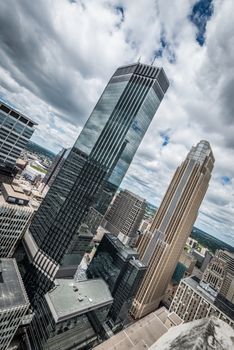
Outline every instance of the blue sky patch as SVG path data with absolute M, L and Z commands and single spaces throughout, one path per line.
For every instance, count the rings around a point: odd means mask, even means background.
M 163 147 L 167 146 L 170 141 L 170 136 L 169 138 L 168 129 L 167 131 L 163 131 L 159 133 L 162 139 L 162 145 Z
M 205 42 L 206 25 L 208 20 L 210 19 L 213 13 L 213 5 L 212 0 L 198 0 L 200 1 L 196 2 L 194 6 L 193 5 L 192 13 L 189 17 L 189 18 L 193 24 L 197 27 L 197 31 L 196 38 L 197 41 L 202 47 Z
M 125 17 L 124 8 L 121 6 L 116 6 L 115 8 L 116 12 L 120 14 L 121 16 L 121 22 L 123 22 Z
M 160 46 L 158 49 L 154 51 L 154 59 L 160 58 L 162 57 L 164 52 L 165 52 L 165 55 L 170 63 L 175 63 L 176 61 L 176 57 L 175 53 L 172 48 L 170 44 L 166 39 L 166 36 L 164 31 L 162 31 L 160 39 Z
M 221 183 L 224 185 L 230 184 L 231 182 L 231 178 L 227 176 L 222 176 L 221 179 Z

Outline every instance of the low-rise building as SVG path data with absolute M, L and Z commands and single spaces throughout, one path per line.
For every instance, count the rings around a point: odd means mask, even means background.
M 86 349 L 91 348 L 99 343 L 99 338 L 102 333 L 102 328 L 110 307 L 113 300 L 108 287 L 104 280 L 100 279 L 89 280 L 77 282 L 69 279 L 57 279 L 55 282 L 55 287 L 47 293 L 38 306 L 38 311 L 40 317 L 34 318 L 30 326 L 28 331 L 31 347 L 33 349 L 53 350 Z

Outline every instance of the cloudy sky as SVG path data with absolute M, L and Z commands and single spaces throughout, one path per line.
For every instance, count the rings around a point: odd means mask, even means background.
M 209 233 L 234 245 L 234 158 L 234 24 L 232 16 L 234 9 L 234 0 L 179 0 L 175 1 L 163 0 L 69 0 L 2 0 L 0 4 L 0 97 L 40 123 L 33 137 L 34 141 L 56 152 L 63 146 L 68 147 L 72 145 L 110 77 L 118 66 L 135 62 L 141 57 L 141 62 L 150 64 L 156 56 L 154 64 L 164 68 L 170 81 L 170 87 L 143 141 L 122 185 L 143 196 L 158 206 L 176 168 L 185 157 L 191 146 L 206 138 L 211 144 L 216 160 L 215 167 L 209 189 L 202 205 L 196 225 Z

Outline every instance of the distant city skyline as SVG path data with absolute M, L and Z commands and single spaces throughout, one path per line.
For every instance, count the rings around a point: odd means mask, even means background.
M 234 132 L 233 103 L 232 95 L 234 78 L 234 49 L 232 43 L 234 33 L 232 21 L 229 15 L 233 10 L 233 2 L 229 0 L 222 2 L 218 0 L 209 1 L 201 0 L 196 2 L 182 1 L 178 12 L 177 4 L 166 1 L 156 3 L 152 0 L 139 0 L 137 8 L 133 3 L 125 1 L 120 4 L 112 0 L 95 2 L 91 0 L 85 4 L 81 2 L 62 0 L 49 3 L 41 0 L 35 2 L 9 0 L 0 4 L 0 16 L 1 40 L 0 51 L 0 97 L 39 123 L 32 140 L 56 152 L 62 147 L 68 147 L 72 145 L 111 74 L 119 64 L 127 64 L 136 61 L 141 57 L 141 62 L 151 64 L 156 57 L 154 65 L 164 67 L 171 82 L 171 87 L 158 112 L 157 118 L 152 124 L 121 187 L 126 188 L 145 198 L 152 204 L 159 205 L 175 168 L 182 161 L 192 144 L 196 144 L 201 139 L 209 140 L 216 156 L 216 162 L 210 186 L 210 190 L 203 203 L 195 226 L 234 246 L 234 214 L 233 197 L 234 187 L 233 136 Z

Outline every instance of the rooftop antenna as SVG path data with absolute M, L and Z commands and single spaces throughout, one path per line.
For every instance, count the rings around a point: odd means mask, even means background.
M 155 55 L 151 63 L 151 65 L 153 65 L 155 61 L 156 57 L 156 55 Z

